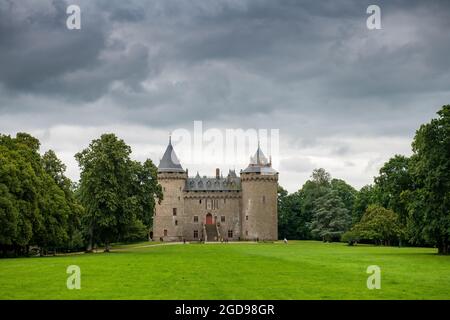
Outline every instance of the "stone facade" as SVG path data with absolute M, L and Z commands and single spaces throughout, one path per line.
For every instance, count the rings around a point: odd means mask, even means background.
M 167 241 L 216 241 L 227 240 L 231 241 L 246 240 L 278 240 L 277 223 L 277 199 L 278 173 L 272 169 L 271 164 L 265 157 L 259 147 L 249 166 L 240 172 L 239 178 L 234 171 L 229 171 L 227 176 L 223 177 L 217 168 L 215 176 L 211 177 L 188 177 L 187 171 L 183 170 L 170 142 L 158 168 L 158 181 L 162 187 L 164 198 L 161 203 L 156 205 L 153 226 L 153 239 Z

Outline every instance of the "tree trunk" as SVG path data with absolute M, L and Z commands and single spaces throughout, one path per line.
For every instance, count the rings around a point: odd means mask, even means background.
M 444 255 L 448 255 L 449 253 L 449 245 L 445 242 L 438 245 L 438 254 Z
M 91 253 L 93 252 L 93 229 L 94 228 L 90 227 L 89 234 L 89 239 L 88 244 L 86 250 L 86 252 Z
M 110 247 L 109 240 L 106 240 L 105 243 L 105 247 L 104 252 L 110 252 Z

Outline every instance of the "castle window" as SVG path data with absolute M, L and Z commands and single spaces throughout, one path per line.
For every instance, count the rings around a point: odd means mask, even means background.
M 178 200 L 180 201 L 181 200 L 179 195 Z
M 246 220 L 248 221 L 248 217 L 249 218 L 247 214 L 246 216 Z
M 266 200 L 265 196 L 262 196 L 262 203 L 265 203 L 266 201 Z
M 166 229 L 164 229 L 163 233 L 165 237 L 169 234 L 168 233 Z
M 194 238 L 194 239 L 198 239 L 198 230 L 194 230 L 194 236 L 193 234 Z
M 225 204 L 226 203 L 226 199 L 224 197 L 223 201 L 224 199 L 223 203 Z
M 228 238 L 233 238 L 233 230 L 228 230 Z
M 178 221 L 176 219 L 175 221 L 175 225 L 177 226 L 178 225 Z
M 221 216 L 221 222 L 225 222 L 225 216 Z
M 248 236 L 248 230 L 246 230 L 246 236 Z
M 194 216 L 194 222 L 198 222 L 198 216 Z
M 177 214 L 177 208 L 173 208 L 173 216 L 176 216 Z

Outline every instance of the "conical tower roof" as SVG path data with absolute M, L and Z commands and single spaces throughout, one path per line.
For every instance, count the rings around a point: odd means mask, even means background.
M 258 147 L 256 152 L 254 156 L 250 158 L 250 162 L 248 166 L 244 171 L 243 169 L 243 173 L 253 173 L 270 174 L 274 174 L 278 173 L 272 168 L 272 164 L 271 163 L 264 154 L 261 149 L 258 141 Z
M 174 150 L 171 142 L 171 138 L 169 138 L 169 143 L 163 156 L 158 167 L 158 172 L 184 172 L 184 171 L 176 154 Z

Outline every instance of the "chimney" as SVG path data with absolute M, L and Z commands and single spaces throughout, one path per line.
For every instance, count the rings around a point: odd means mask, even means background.
M 220 177 L 220 172 L 219 168 L 216 168 L 216 179 L 219 179 Z

